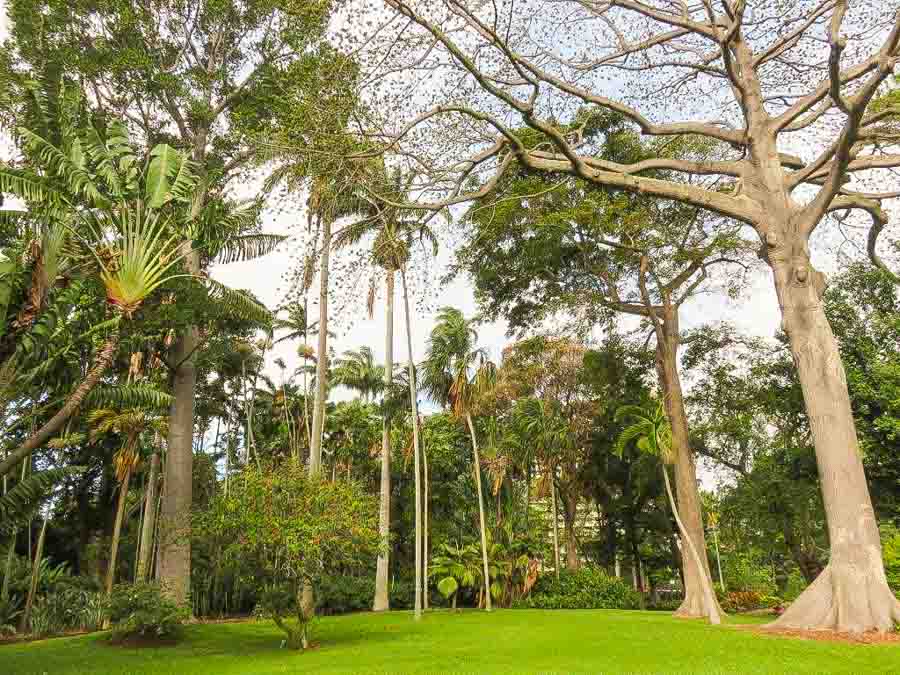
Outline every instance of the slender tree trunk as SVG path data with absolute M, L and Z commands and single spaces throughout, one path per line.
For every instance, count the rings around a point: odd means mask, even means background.
M 20 623 L 20 632 L 26 632 L 30 627 L 31 614 L 39 578 L 39 573 L 43 552 L 50 511 L 47 507 L 43 521 L 42 527 L 39 535 L 36 549 L 32 565 L 30 584 L 25 606 Z
M 127 496 L 131 474 L 131 470 L 128 468 L 119 487 L 119 494 L 117 502 L 117 507 L 110 549 L 110 559 L 107 571 L 105 585 L 106 594 L 110 595 L 115 579 L 118 549 Z
M 686 528 L 679 515 L 679 512 L 672 492 L 667 470 L 664 462 L 661 462 L 661 466 L 666 490 L 674 517 L 677 525 L 695 563 L 698 567 L 702 564 L 697 550 L 693 541 L 688 535 Z M 703 577 L 701 581 L 706 599 L 706 606 L 708 610 L 707 616 L 711 624 L 717 625 L 721 623 L 721 613 L 713 593 L 711 581 L 708 577 Z
M 558 533 L 557 504 L 557 493 L 555 483 L 555 468 L 551 478 L 551 514 L 554 554 L 554 562 L 557 579 L 559 579 L 561 566 L 559 540 Z
M 714 546 L 716 554 L 717 565 L 720 587 L 723 593 L 726 591 L 723 573 L 722 572 L 721 559 L 718 541 L 717 526 L 713 531 Z
M 377 557 L 375 587 L 375 593 L 373 604 L 373 611 L 385 611 L 389 609 L 390 533 L 391 469 L 391 426 L 386 408 L 384 412 L 381 461 L 379 526 L 379 532 L 383 548 Z M 386 296 L 385 313 L 386 329 L 384 391 L 384 400 L 388 398 L 393 380 L 393 334 L 394 312 L 394 271 L 388 270 L 386 276 Z
M 156 522 L 157 488 L 160 461 L 159 450 L 155 449 L 151 458 L 148 482 L 145 496 L 144 517 L 140 537 L 140 553 L 137 570 L 137 582 L 146 582 L 148 578 L 153 546 L 153 536 Z
M 575 528 L 575 523 L 577 516 L 577 495 L 566 495 L 564 507 L 564 523 L 566 538 L 566 567 L 570 570 L 576 570 L 580 566 Z
M 844 370 L 838 347 L 821 302 L 824 285 L 823 276 L 812 267 L 805 242 L 787 241 L 783 245 L 774 237 L 767 240 L 767 260 L 772 270 L 783 319 L 782 326 L 787 334 L 802 389 L 815 447 L 830 542 L 830 560 L 821 574 L 773 625 L 780 628 L 827 629 L 857 633 L 871 630 L 892 631 L 896 621 L 900 621 L 900 605 L 888 586 L 884 569 L 879 533 L 862 463 Z
M 427 454 L 422 446 L 422 454 L 424 473 L 424 482 L 423 486 L 424 490 L 423 505 L 423 608 L 427 610 L 430 604 L 429 577 L 429 559 L 430 555 L 429 542 L 429 475 Z
M 672 430 L 672 442 L 675 459 L 674 469 L 679 511 L 687 533 L 697 551 L 703 553 L 698 558 L 683 556 L 683 565 L 685 598 L 675 614 L 682 617 L 701 617 L 722 613 L 714 594 L 710 596 L 703 591 L 706 581 L 711 585 L 711 574 L 706 552 L 707 551 L 694 457 L 689 444 L 689 431 L 677 361 L 679 334 L 677 310 L 670 306 L 665 309 L 664 320 L 662 324 L 662 340 L 657 333 L 657 369 L 664 395 L 666 413 Z M 705 606 L 710 599 L 717 605 L 713 608 Z
M 2 587 L 0 590 L 0 600 L 6 600 L 9 596 L 9 586 L 11 579 L 12 564 L 14 559 L 17 530 L 11 535 L 4 569 Z M 22 463 L 21 480 L 24 481 L 30 457 L 26 457 Z M 7 492 L 7 475 L 3 475 L 4 496 Z
M 480 532 L 482 555 L 484 582 L 485 603 L 487 612 L 492 611 L 492 601 L 490 591 L 491 580 L 490 582 L 485 517 L 484 502 L 481 476 L 480 457 L 478 449 L 476 434 L 473 422 L 470 414 L 466 414 L 466 421 L 470 432 L 473 450 L 475 478 L 477 489 L 479 509 Z
M 414 615 L 417 620 L 421 619 L 423 607 L 423 537 L 422 522 L 423 518 L 422 497 L 422 481 L 420 461 L 420 449 L 419 426 L 417 399 L 417 389 L 413 359 L 413 349 L 411 331 L 411 320 L 405 267 L 400 269 L 403 294 L 408 356 L 408 374 L 414 451 L 415 499 L 415 576 Z M 389 274 L 393 278 L 393 271 Z
M 318 349 L 316 369 L 316 396 L 314 405 L 309 467 L 311 475 L 319 472 L 321 468 L 322 454 L 322 441 L 324 426 L 326 397 L 327 393 L 327 370 L 328 300 L 329 266 L 332 232 L 330 218 L 322 218 L 323 237 L 322 250 L 320 257 L 320 269 L 319 316 Z
M 0 465 L 0 475 L 7 475 L 25 458 L 34 450 L 39 448 L 63 427 L 65 423 L 79 407 L 107 369 L 114 358 L 118 344 L 119 336 L 118 330 L 114 329 L 103 344 L 92 368 L 55 415 L 39 429 L 28 437 L 22 445 L 9 453 Z
M 144 523 L 146 515 L 146 500 L 147 486 L 145 485 L 146 477 L 142 475 L 141 480 L 141 487 L 140 491 L 141 497 L 139 503 L 138 535 L 136 539 L 135 555 L 133 564 L 132 583 L 137 582 L 137 570 L 141 555 L 141 535 L 143 532 Z

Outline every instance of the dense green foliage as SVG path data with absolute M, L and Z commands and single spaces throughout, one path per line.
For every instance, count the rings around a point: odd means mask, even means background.
M 545 574 L 537 582 L 529 595 L 515 603 L 514 607 L 524 609 L 637 609 L 641 602 L 640 595 L 620 579 L 610 576 L 601 568 L 589 564 L 576 570 L 561 570 L 558 578 L 552 574 Z
M 142 638 L 148 641 L 171 641 L 182 637 L 182 623 L 189 618 L 189 610 L 164 596 L 158 584 L 130 584 L 115 586 L 109 598 L 108 614 L 112 627 L 111 640 L 121 642 L 136 638 Z

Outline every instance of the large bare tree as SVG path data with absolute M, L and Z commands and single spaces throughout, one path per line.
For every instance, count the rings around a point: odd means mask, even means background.
M 419 186 L 417 208 L 443 208 L 490 192 L 505 169 L 514 162 L 531 170 L 574 175 L 596 184 L 700 207 L 746 224 L 760 238 L 760 254 L 770 268 L 813 430 L 830 537 L 831 555 L 827 568 L 776 623 L 779 627 L 830 628 L 846 631 L 892 630 L 900 609 L 886 582 L 877 525 L 864 475 L 842 362 L 821 302 L 825 279 L 810 261 L 809 237 L 831 215 L 866 218 L 870 257 L 879 262 L 877 237 L 888 224 L 884 202 L 900 196 L 884 177 L 900 164 L 896 133 L 885 122 L 900 111 L 896 106 L 871 106 L 900 64 L 900 13 L 894 3 L 877 0 L 698 0 L 493 0 L 384 0 L 378 4 L 385 21 L 366 40 L 382 70 L 398 74 L 380 78 L 379 97 L 402 97 L 403 109 L 416 108 L 405 121 L 388 120 L 383 127 L 385 146 L 427 170 L 432 180 Z M 656 157 L 625 165 L 604 159 L 599 147 L 569 125 L 579 111 L 616 112 L 647 136 L 675 138 L 694 135 L 718 144 L 715 159 Z M 679 172 L 689 179 L 677 182 L 646 175 L 655 170 Z

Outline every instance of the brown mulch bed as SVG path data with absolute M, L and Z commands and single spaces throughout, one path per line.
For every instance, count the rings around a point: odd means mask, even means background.
M 884 633 L 873 631 L 862 633 L 853 633 L 828 630 L 812 630 L 769 628 L 757 625 L 738 625 L 734 628 L 745 630 L 761 635 L 829 642 L 834 642 L 856 644 L 880 644 L 891 643 L 900 644 L 900 633 Z

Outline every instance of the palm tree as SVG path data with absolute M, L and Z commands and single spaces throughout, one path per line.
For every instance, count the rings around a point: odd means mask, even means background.
M 152 431 L 158 434 L 165 433 L 165 423 L 160 416 L 139 408 L 119 410 L 107 408 L 93 410 L 86 419 L 93 430 L 94 439 L 111 432 L 123 437 L 122 445 L 114 454 L 114 462 L 116 477 L 119 483 L 119 494 L 110 551 L 110 558 L 106 578 L 105 591 L 109 594 L 114 583 L 119 543 L 127 495 L 131 477 L 141 463 L 141 437 L 145 432 Z
M 639 450 L 660 459 L 660 465 L 670 506 L 683 541 L 686 543 L 694 562 L 700 570 L 705 570 L 696 547 L 689 535 L 680 517 L 672 491 L 666 466 L 674 463 L 676 459 L 673 449 L 671 431 L 662 401 L 643 407 L 631 405 L 620 407 L 616 413 L 616 420 L 628 419 L 630 423 L 620 434 L 615 447 L 615 453 L 621 456 L 629 442 L 635 441 Z M 703 591 L 707 601 L 709 621 L 713 624 L 721 624 L 721 618 L 712 588 L 711 580 L 704 571 L 702 575 Z
M 572 441 L 571 432 L 562 415 L 558 405 L 543 399 L 531 397 L 518 401 L 513 412 L 513 420 L 529 438 L 528 442 L 517 446 L 528 454 L 520 459 L 527 465 L 535 454 L 542 471 L 541 482 L 543 486 L 550 484 L 554 553 L 554 559 L 557 578 L 560 574 L 560 555 L 558 529 L 558 515 L 556 481 L 558 456 L 561 448 Z M 546 487 L 542 487 L 539 493 L 546 494 Z
M 363 346 L 356 350 L 347 350 L 340 359 L 336 360 L 332 373 L 334 382 L 360 394 L 366 402 L 371 402 L 373 397 L 384 390 L 385 384 L 385 375 L 388 371 L 388 367 L 377 364 L 372 349 L 367 346 Z
M 436 403 L 449 408 L 457 418 L 464 420 L 468 428 L 473 450 L 475 478 L 478 496 L 481 545 L 484 574 L 484 594 L 487 612 L 492 610 L 484 503 L 481 475 L 481 464 L 472 412 L 479 398 L 492 388 L 496 379 L 496 367 L 488 359 L 485 351 L 475 346 L 477 342 L 477 334 L 471 321 L 466 319 L 461 311 L 455 308 L 445 307 L 439 311 L 437 323 L 430 335 L 426 358 L 421 368 L 423 388 Z
M 413 438 L 415 494 L 415 587 L 414 614 L 416 619 L 421 618 L 423 603 L 423 573 L 422 496 L 417 402 L 412 351 L 411 323 L 406 275 L 412 241 L 415 235 L 422 241 L 429 240 L 436 249 L 436 241 L 433 234 L 422 221 L 410 217 L 407 212 L 393 205 L 406 201 L 405 196 L 412 178 L 405 179 L 399 169 L 389 173 L 383 164 L 376 164 L 377 170 L 369 176 L 377 182 L 362 185 L 361 200 L 368 205 L 364 210 L 366 217 L 343 228 L 335 237 L 335 246 L 345 246 L 357 243 L 368 235 L 373 235 L 371 258 L 373 265 L 384 272 L 386 297 L 386 361 L 384 375 L 385 392 L 390 387 L 393 376 L 393 344 L 395 277 L 400 271 L 403 287 L 407 343 L 409 352 L 408 367 L 409 391 Z M 385 409 L 382 452 L 380 529 L 385 540 L 389 537 L 390 514 L 390 421 L 388 413 Z M 376 611 L 388 609 L 389 602 L 388 585 L 389 559 L 387 549 L 378 557 L 374 606 Z M 373 278 L 369 301 L 370 316 L 373 308 L 375 283 Z

